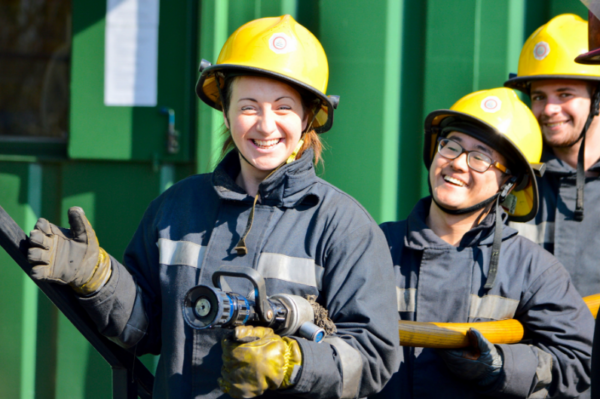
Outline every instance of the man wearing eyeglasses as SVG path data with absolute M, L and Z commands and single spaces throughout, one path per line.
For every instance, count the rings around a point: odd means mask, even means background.
M 555 257 L 504 224 L 505 219 L 527 221 L 535 216 L 539 204 L 535 174 L 542 171 L 540 160 L 542 145 L 540 129 L 532 113 L 511 89 L 501 88 L 472 93 L 462 98 L 448 110 L 435 110 L 426 118 L 424 162 L 429 171 L 430 196 L 419 201 L 406 221 L 382 224 L 394 261 L 400 320 L 430 322 L 474 323 L 468 334 L 471 347 L 457 349 L 403 348 L 400 368 L 378 397 L 383 398 L 514 398 L 576 397 L 590 386 L 591 343 L 594 325 L 593 316 L 571 283 L 568 273 Z M 527 333 L 527 342 L 515 344 L 493 344 L 477 330 L 477 322 L 513 319 L 519 320 Z

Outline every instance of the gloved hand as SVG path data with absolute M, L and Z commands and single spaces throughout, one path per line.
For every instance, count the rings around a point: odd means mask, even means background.
M 239 326 L 235 329 L 234 337 L 226 338 L 222 340 L 223 356 L 222 378 L 218 380 L 221 390 L 234 398 L 250 398 L 263 394 L 266 389 L 284 389 L 294 385 L 294 381 L 291 381 L 294 368 L 302 366 L 302 355 L 299 345 L 296 340 L 286 337 L 281 337 L 275 334 L 272 329 L 263 327 Z
M 94 230 L 80 207 L 71 207 L 68 212 L 70 230 L 61 228 L 41 218 L 37 221 L 34 230 L 30 233 L 28 255 L 28 261 L 34 266 L 31 273 L 33 278 L 37 280 L 46 280 L 61 284 L 69 284 L 79 295 L 90 295 L 98 291 L 109 280 L 112 270 L 108 254 L 100 247 Z
M 472 381 L 483 387 L 492 384 L 499 377 L 503 364 L 503 360 L 501 354 L 497 349 L 494 344 L 490 343 L 478 330 L 471 328 L 467 333 L 470 343 L 469 347 L 458 349 L 450 349 L 438 350 L 439 354 L 452 372 L 461 378 Z

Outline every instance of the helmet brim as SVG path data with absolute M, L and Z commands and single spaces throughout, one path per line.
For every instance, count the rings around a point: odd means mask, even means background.
M 324 133 L 331 129 L 333 123 L 334 111 L 335 107 L 331 100 L 325 94 L 305 83 L 281 74 L 259 68 L 232 64 L 217 64 L 204 69 L 201 74 L 196 85 L 196 93 L 201 100 L 211 107 L 221 111 L 222 107 L 219 101 L 219 94 L 215 79 L 215 72 L 231 73 L 263 76 L 282 81 L 312 94 L 321 100 L 321 108 L 317 114 L 313 123 L 313 126 L 316 133 Z
M 472 132 L 466 133 L 493 148 L 504 156 L 521 171 L 525 171 L 527 182 L 524 184 L 518 184 L 513 193 L 519 200 L 523 200 L 527 199 L 528 205 L 528 211 L 517 214 L 508 213 L 510 220 L 517 222 L 526 222 L 534 218 L 537 213 L 539 205 L 539 198 L 537 182 L 534 171 L 522 151 L 509 139 L 503 134 L 491 125 L 466 113 L 444 109 L 431 112 L 427 117 L 425 121 L 425 131 L 424 162 L 427 169 L 429 170 L 437 149 L 437 140 L 439 136 L 439 126 L 446 117 L 455 117 L 461 120 L 467 121 L 481 127 L 482 130 L 495 133 L 494 135 Z
M 592 81 L 600 81 L 600 76 L 580 75 L 571 74 L 571 75 L 566 74 L 564 75 L 556 74 L 558 75 L 539 75 L 516 77 L 509 79 L 504 83 L 504 87 L 518 90 L 528 95 L 530 94 L 530 82 L 540 80 L 561 79 L 577 80 Z

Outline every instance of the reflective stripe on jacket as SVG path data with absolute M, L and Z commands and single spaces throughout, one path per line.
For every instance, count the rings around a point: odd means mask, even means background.
M 398 366 L 398 340 L 396 303 L 391 259 L 382 232 L 368 214 L 353 198 L 315 176 L 311 151 L 306 151 L 302 158 L 281 168 L 260 185 L 261 202 L 256 205 L 252 229 L 246 240 L 248 254 L 239 257 L 234 249 L 246 225 L 254 201 L 233 182 L 240 169 L 237 152 L 226 156 L 214 173 L 194 176 L 175 185 L 151 203 L 125 254 L 124 266 L 113 260 L 113 277 L 100 293 L 82 301 L 104 334 L 129 347 L 137 354 L 160 353 L 155 385 L 155 398 L 213 398 L 222 396 L 217 383 L 222 365 L 220 340 L 231 330 L 216 329 L 194 330 L 185 324 L 182 315 L 182 298 L 190 288 L 201 283 L 212 286 L 211 275 L 221 265 L 249 266 L 260 271 L 266 279 L 267 295 L 281 293 L 318 296 L 318 301 L 328 309 L 338 331 L 320 344 L 298 338 L 303 355 L 303 367 L 296 385 L 285 391 L 268 391 L 264 397 L 286 394 L 313 398 L 356 397 L 369 395 L 381 389 Z M 227 283 L 235 293 L 252 296 L 253 290 L 248 281 L 228 278 Z
M 519 344 L 497 345 L 503 355 L 504 365 L 499 379 L 488 389 L 482 390 L 452 374 L 434 349 L 404 347 L 402 360 L 398 371 L 378 397 L 387 399 L 412 398 L 553 397 L 576 397 L 590 385 L 590 364 L 593 318 L 572 284 L 567 273 L 558 260 L 537 245 L 517 235 L 516 231 L 507 226 L 503 230 L 503 239 L 497 277 L 494 287 L 489 291 L 484 290 L 490 259 L 493 236 L 495 214 L 488 215 L 481 224 L 467 233 L 458 247 L 450 246 L 424 224 L 432 201 L 429 196 L 419 202 L 406 221 L 385 224 L 381 226 L 388 240 L 394 263 L 398 296 L 398 309 L 401 319 L 425 322 L 475 322 L 517 318 L 527 330 L 526 340 Z

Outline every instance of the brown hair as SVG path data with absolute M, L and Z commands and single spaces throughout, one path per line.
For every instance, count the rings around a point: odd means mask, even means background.
M 296 159 L 300 158 L 307 149 L 312 148 L 314 153 L 314 164 L 317 165 L 322 161 L 322 155 L 323 145 L 318 134 L 311 127 L 310 131 L 303 134 L 304 143 L 298 152 Z M 292 85 L 289 85 L 293 88 L 300 94 L 302 101 L 302 105 L 305 116 L 309 122 L 313 120 L 316 111 L 314 103 L 315 97 L 309 93 Z M 224 104 L 227 104 L 227 109 L 229 109 L 230 99 L 231 99 L 233 83 L 240 77 L 240 74 L 226 77 L 224 85 Z M 226 137 L 221 150 L 221 159 L 231 150 L 236 148 L 231 133 L 224 124 L 222 134 Z

